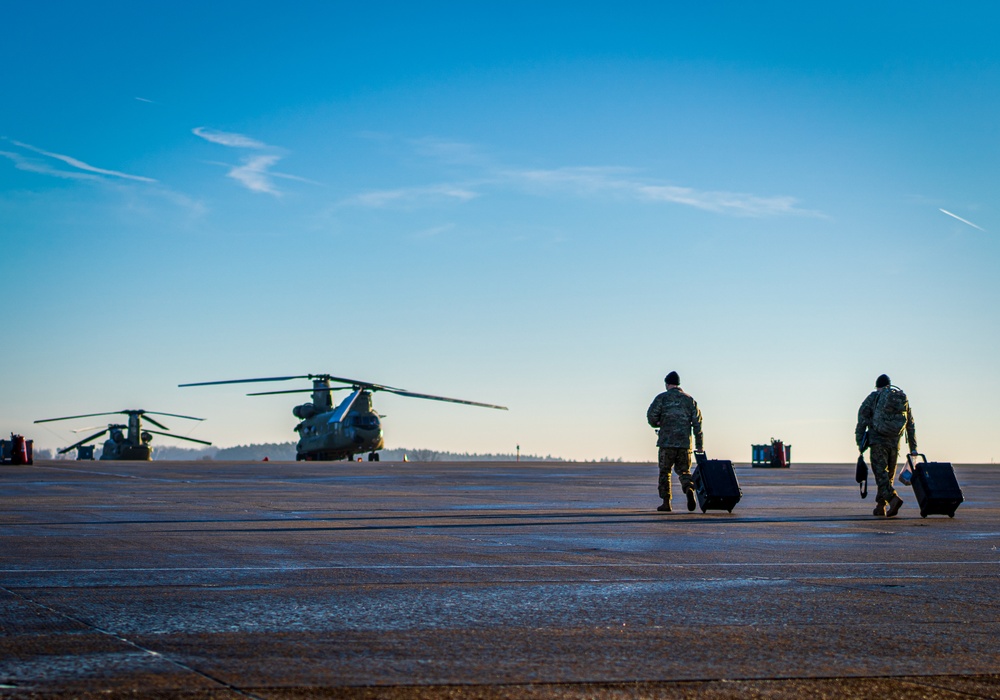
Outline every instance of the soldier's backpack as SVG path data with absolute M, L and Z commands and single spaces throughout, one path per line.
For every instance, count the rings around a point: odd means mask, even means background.
M 906 424 L 907 397 L 903 391 L 897 387 L 890 385 L 878 398 L 873 412 L 872 427 L 877 433 L 885 437 L 898 438 L 901 434 Z

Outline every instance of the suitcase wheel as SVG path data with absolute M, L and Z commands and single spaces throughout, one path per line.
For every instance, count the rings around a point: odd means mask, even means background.
M 728 511 L 731 514 L 733 510 L 733 508 L 729 508 Z
M 955 516 L 955 511 L 953 511 L 948 514 L 949 518 L 954 518 Z

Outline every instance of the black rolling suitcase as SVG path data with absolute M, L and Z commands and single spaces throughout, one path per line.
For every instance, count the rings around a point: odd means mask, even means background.
M 742 494 L 731 460 L 709 460 L 705 454 L 695 452 L 697 466 L 692 476 L 694 488 L 700 509 L 703 513 L 710 509 L 715 510 L 725 510 L 731 513 L 736 504 L 740 501 Z
M 907 464 L 911 472 L 911 483 L 920 511 L 921 517 L 937 514 L 953 517 L 958 507 L 965 499 L 957 480 L 952 464 L 943 462 L 927 462 L 926 457 L 920 453 L 921 462 L 917 462 L 912 454 L 907 456 Z

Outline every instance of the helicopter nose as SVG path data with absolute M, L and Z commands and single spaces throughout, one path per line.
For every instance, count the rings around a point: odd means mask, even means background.
M 382 431 L 379 416 L 372 414 L 359 415 L 354 416 L 350 423 L 348 430 L 354 441 L 359 444 L 370 442 L 379 439 Z
M 381 429 L 380 421 L 378 415 L 368 414 L 369 415 L 360 416 L 355 422 L 355 427 L 360 430 L 366 432 L 377 431 Z
M 382 433 L 381 427 L 375 427 L 373 428 L 356 428 L 355 433 L 360 439 L 369 440 L 375 439 L 377 437 Z

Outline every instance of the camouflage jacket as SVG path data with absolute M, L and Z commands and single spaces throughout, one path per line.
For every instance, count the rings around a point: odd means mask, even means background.
M 856 430 L 856 443 L 860 448 L 864 433 L 868 430 L 870 443 L 885 444 L 893 444 L 897 445 L 902 432 L 895 437 L 882 435 L 876 432 L 873 427 L 873 422 L 876 404 L 883 389 L 877 389 L 868 395 L 859 408 Z M 915 425 L 911 408 L 907 400 L 905 408 L 906 417 L 905 430 L 910 451 L 916 451 L 917 447 L 915 432 Z
M 656 396 L 647 411 L 647 421 L 652 427 L 659 428 L 657 446 L 687 449 L 691 450 L 691 434 L 694 434 L 696 450 L 701 451 L 703 447 L 702 416 L 695 400 L 678 387 L 674 387 Z

